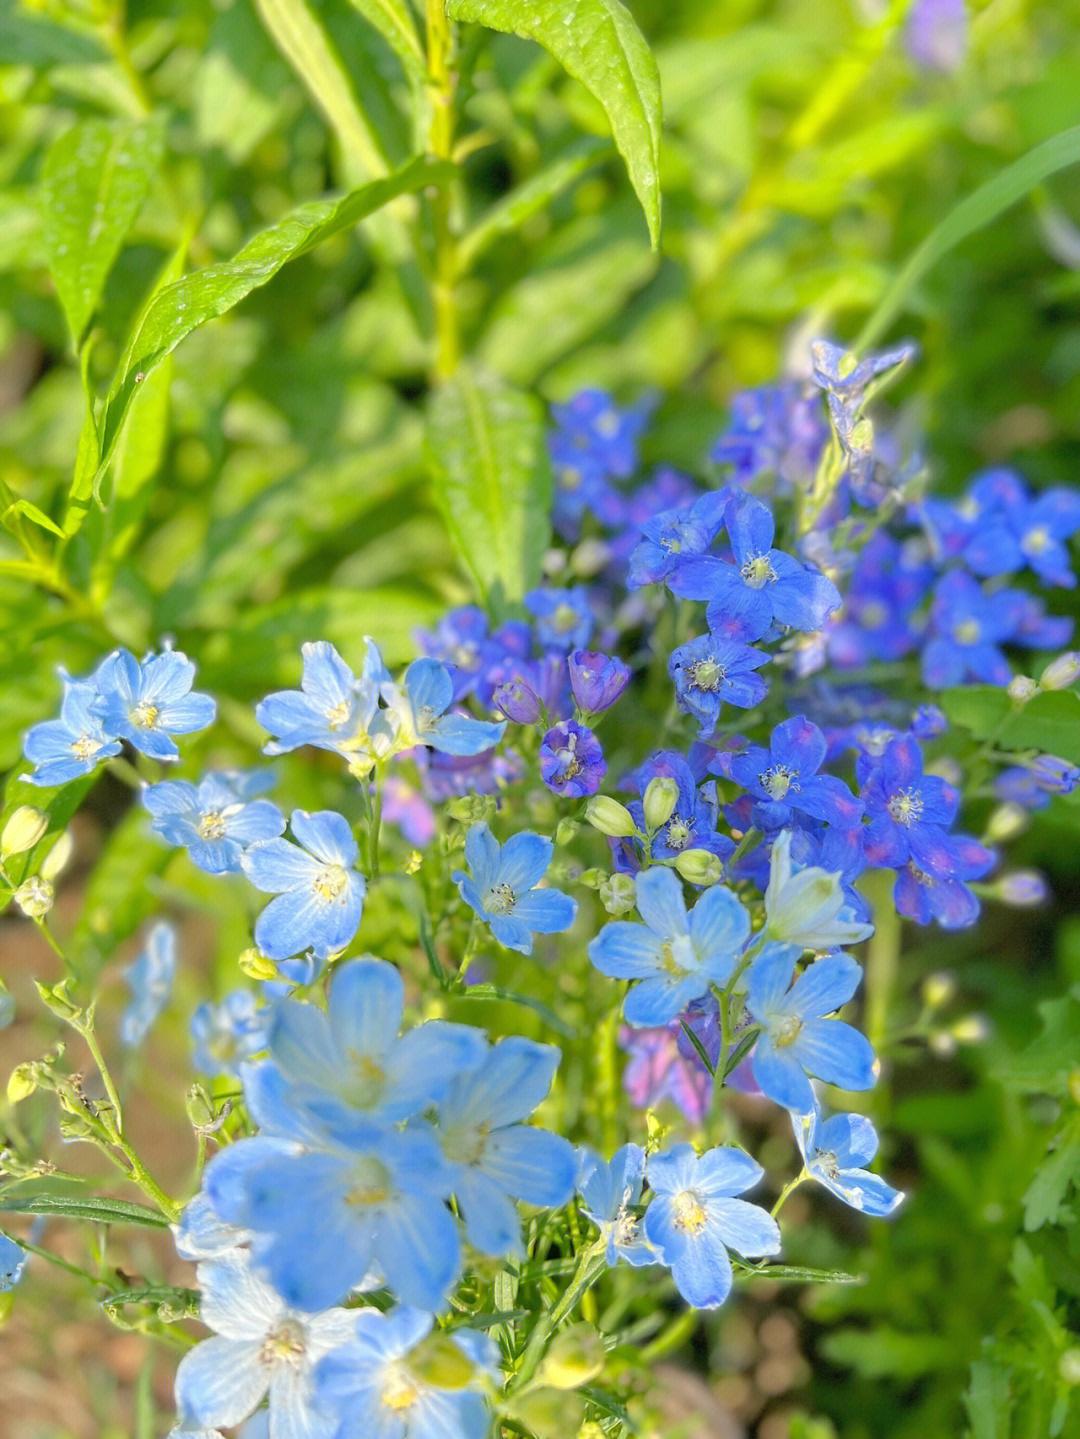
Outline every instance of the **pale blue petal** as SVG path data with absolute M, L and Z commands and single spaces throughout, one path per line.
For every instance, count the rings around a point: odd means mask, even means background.
M 553 843 L 550 839 L 528 831 L 522 831 L 511 836 L 501 847 L 496 865 L 494 883 L 506 883 L 516 896 L 522 896 L 536 885 L 546 872 L 553 854 Z
M 200 1319 L 215 1332 L 231 1340 L 260 1340 L 285 1312 L 284 1300 L 253 1270 L 246 1255 L 221 1258 L 201 1264 L 198 1271 L 200 1295 Z
M 405 686 L 410 703 L 418 715 L 425 709 L 429 710 L 432 716 L 442 715 L 451 702 L 453 694 L 453 684 L 447 669 L 438 661 L 431 658 L 422 658 L 413 662 L 406 671 Z
M 239 1423 L 255 1409 L 266 1392 L 269 1371 L 259 1360 L 260 1340 L 235 1341 L 215 1336 L 200 1342 L 181 1359 L 177 1372 L 175 1386 L 177 1407 L 187 1420 L 203 1425 L 229 1426 Z
M 480 1170 L 463 1167 L 455 1186 L 455 1193 L 462 1210 L 468 1240 L 480 1253 L 498 1255 L 522 1252 L 520 1216 L 514 1204 L 494 1180 Z
M 574 1191 L 576 1164 L 573 1148 L 567 1140 L 545 1130 L 518 1124 L 489 1135 L 480 1166 L 507 1194 L 531 1204 L 548 1207 L 559 1207 L 569 1200 Z
M 228 837 L 245 846 L 280 836 L 285 828 L 285 819 L 277 805 L 268 800 L 258 799 L 244 804 L 235 812 L 224 816 L 225 832 Z
M 472 756 L 494 747 L 501 740 L 506 728 L 506 721 L 492 722 L 479 720 L 451 713 L 418 730 L 422 742 L 443 753 L 455 756 Z
M 417 1112 L 430 1102 L 437 1102 L 462 1070 L 474 1068 L 483 1058 L 487 1045 L 482 1032 L 471 1026 L 433 1019 L 409 1031 L 392 1047 L 386 1065 L 388 1094 L 381 1107 L 387 1118 L 402 1119 Z
M 630 979 L 642 978 L 654 975 L 659 969 L 663 940 L 646 926 L 623 921 L 616 921 L 606 925 L 589 945 L 587 951 L 589 959 L 599 972 L 613 978 Z
M 763 1020 L 778 1010 L 788 989 L 801 950 L 796 946 L 778 943 L 768 943 L 751 964 L 746 981 L 746 1000 L 747 1006 L 754 1018 Z
M 348 961 L 336 970 L 330 985 L 328 1003 L 330 1027 L 340 1054 L 358 1059 L 363 1055 L 379 1059 L 386 1054 L 398 1034 L 404 1007 L 404 988 L 400 975 L 393 965 L 372 957 Z
M 849 954 L 840 953 L 826 956 L 812 963 L 796 981 L 792 988 L 773 1012 L 793 1014 L 808 1018 L 826 1015 L 838 1009 L 853 996 L 862 978 L 862 968 Z
M 527 954 L 531 954 L 533 945 L 533 934 L 528 925 L 514 914 L 496 915 L 488 913 L 486 917 L 492 932 L 503 946 Z
M 260 914 L 256 922 L 254 936 L 256 945 L 261 952 L 273 960 L 284 960 L 300 954 L 309 949 L 321 948 L 322 924 L 325 904 L 317 894 L 310 891 L 292 891 L 277 895 Z
M 302 645 L 303 667 L 302 687 L 305 694 L 310 696 L 324 717 L 342 705 L 352 706 L 356 681 L 353 673 L 332 644 L 326 641 L 306 643 Z
M 718 1197 L 728 1197 L 740 1194 L 758 1182 L 764 1173 L 762 1167 L 742 1150 L 728 1145 L 707 1150 L 698 1161 L 693 1184 L 694 1189 L 703 1195 Z
M 460 1238 L 456 1220 L 440 1201 L 402 1193 L 395 1197 L 393 1204 L 382 1210 L 377 1225 L 374 1252 L 390 1286 L 405 1303 L 424 1310 L 437 1311 L 444 1306 L 448 1292 L 460 1272 Z
M 465 856 L 479 892 L 486 892 L 494 884 L 499 855 L 499 846 L 486 823 L 479 823 L 471 826 L 466 834 L 465 847 Z
M 631 989 L 624 1002 L 624 1014 L 628 1023 L 634 1026 L 647 1028 L 660 1026 L 670 1022 L 695 999 L 700 998 L 707 988 L 707 980 L 700 975 L 681 977 L 663 975 L 644 979 Z
M 444 1108 L 444 1122 L 450 1125 L 452 1113 L 465 1122 L 486 1123 L 491 1129 L 520 1122 L 533 1112 L 550 1091 L 561 1056 L 557 1047 L 537 1043 L 519 1036 L 510 1036 L 499 1041 L 490 1051 L 483 1065 L 460 1080 L 455 1089 L 453 1099 Z
M 331 811 L 308 812 L 296 809 L 290 817 L 290 827 L 293 834 L 300 843 L 325 864 L 351 868 L 358 856 L 358 845 L 346 820 L 341 814 Z
M 529 929 L 536 933 L 552 933 L 565 931 L 573 924 L 578 908 L 576 900 L 560 891 L 546 888 L 527 890 L 518 898 L 514 910 L 514 916 L 526 924 Z
M 681 883 L 673 870 L 663 867 L 654 867 L 640 873 L 636 880 L 637 909 L 646 925 L 663 938 L 668 939 L 688 932 L 688 925 Z
M 244 852 L 242 863 L 244 872 L 255 887 L 265 892 L 279 894 L 291 890 L 310 889 L 321 868 L 318 862 L 297 846 L 281 838 L 273 838 L 255 843 Z
M 708 1206 L 709 1226 L 714 1228 L 726 1245 L 748 1259 L 779 1254 L 781 1247 L 781 1237 L 777 1223 L 763 1208 L 740 1199 L 727 1197 L 712 1199 Z
M 814 1105 L 813 1089 L 800 1063 L 794 1058 L 790 1049 L 778 1052 L 763 1035 L 758 1041 L 753 1052 L 752 1070 L 755 1081 L 768 1098 L 788 1109 L 801 1114 L 809 1111 Z
M 727 1252 L 717 1233 L 709 1226 L 699 1232 L 672 1265 L 672 1275 L 677 1288 L 683 1297 L 692 1307 L 700 1309 L 720 1307 L 726 1299 L 732 1286 L 732 1268 Z
M 673 1146 L 670 1150 L 649 1155 L 646 1164 L 646 1175 L 650 1188 L 660 1193 L 673 1194 L 694 1186 L 698 1162 L 698 1156 L 693 1146 L 687 1142 Z
M 874 1052 L 868 1040 L 857 1030 L 842 1021 L 816 1018 L 805 1023 L 792 1046 L 793 1054 L 809 1073 L 826 1082 L 845 1090 L 862 1091 L 872 1088 L 876 1080 Z
M 268 1035 L 268 1044 L 275 1062 L 286 1078 L 291 1082 L 332 1089 L 336 1079 L 342 1078 L 342 1057 L 333 1044 L 330 1025 L 326 1013 L 316 1005 L 286 1000 L 277 1005 L 273 1012 Z
M 724 887 L 714 886 L 700 897 L 688 917 L 689 931 L 694 949 L 706 963 L 711 977 L 716 983 L 725 984 L 734 969 L 737 956 L 743 947 L 750 928 L 747 912 L 735 895 Z

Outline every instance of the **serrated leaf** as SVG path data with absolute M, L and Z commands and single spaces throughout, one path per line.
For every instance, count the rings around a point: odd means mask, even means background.
M 1033 1232 L 1048 1223 L 1057 1223 L 1067 1195 L 1071 1187 L 1080 1183 L 1080 1134 L 1075 1127 L 1059 1136 L 1056 1146 L 1042 1162 L 1024 1196 L 1024 1227 L 1027 1232 Z
M 1042 1033 L 1024 1049 L 1009 1056 L 995 1067 L 995 1076 L 1007 1089 L 1029 1094 L 1044 1093 L 1062 1097 L 1068 1092 L 1070 1075 L 1080 1067 L 1080 1002 L 1069 996 L 1058 1000 L 1045 1001 L 1036 1006 L 1044 1024 Z
M 68 129 L 52 144 L 43 163 L 39 191 L 42 237 L 46 259 L 75 344 L 79 342 L 102 293 L 105 281 L 123 242 L 141 208 L 164 151 L 164 122 L 160 116 L 136 123 L 85 120 Z
M 325 239 L 361 221 L 401 194 L 445 182 L 454 171 L 450 164 L 417 158 L 392 174 L 362 186 L 342 197 L 304 204 L 251 239 L 231 260 L 212 265 L 179 279 L 155 295 L 127 349 L 111 387 L 102 419 L 102 470 L 109 461 L 137 386 L 198 326 L 229 311 L 255 289 L 268 283 L 284 265 L 304 254 Z
M 162 1228 L 168 1227 L 169 1219 L 159 1212 L 129 1201 L 97 1196 L 59 1196 L 40 1194 L 22 1196 L 9 1194 L 0 1195 L 0 1211 L 44 1216 L 72 1218 L 92 1222 L 141 1225 Z
M 660 230 L 659 151 L 661 118 L 661 95 L 657 64 L 633 17 L 620 0 L 447 0 L 447 13 L 454 20 L 478 23 L 499 31 L 518 34 L 542 44 L 597 99 L 606 112 L 616 142 L 645 213 L 653 246 L 658 246 Z
M 497 617 L 538 583 L 542 557 L 550 540 L 551 467 L 547 449 L 543 410 L 538 400 L 488 375 L 463 369 L 433 394 L 428 409 L 427 451 L 436 498 L 457 553 L 473 580 L 480 598 Z

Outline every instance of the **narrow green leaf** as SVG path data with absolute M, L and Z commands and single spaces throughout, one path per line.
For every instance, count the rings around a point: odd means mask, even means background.
M 866 1280 L 861 1276 L 844 1271 L 819 1269 L 809 1267 L 779 1264 L 768 1264 L 754 1265 L 738 1262 L 736 1266 L 736 1274 L 740 1277 L 750 1277 L 763 1278 L 773 1281 L 819 1283 L 863 1284 Z
M 101 295 L 105 281 L 127 234 L 137 216 L 164 151 L 164 121 L 160 116 L 139 122 L 108 122 L 95 119 L 83 121 L 64 132 L 52 145 L 43 163 L 39 191 L 42 237 L 46 259 L 74 341 L 77 346 Z
M 653 246 L 658 246 L 660 230 L 659 152 L 661 117 L 660 83 L 656 62 L 633 17 L 620 0 L 447 0 L 447 13 L 454 20 L 478 23 L 499 31 L 514 33 L 537 41 L 559 60 L 565 69 L 594 95 L 606 112 L 616 142 L 645 213 Z
M 103 1223 L 132 1224 L 162 1228 L 168 1227 L 169 1221 L 164 1215 L 147 1207 L 124 1200 L 95 1196 L 84 1197 L 67 1195 L 61 1196 L 42 1194 L 22 1196 L 8 1193 L 0 1196 L 0 1211 L 54 1217 L 63 1217 Z
M 452 541 L 483 602 L 498 616 L 538 583 L 542 557 L 550 538 L 549 514 L 552 484 L 542 407 L 534 397 L 514 389 L 489 375 L 463 370 L 433 394 L 428 411 L 428 456 L 436 497 Z
M 415 22 L 406 0 L 349 0 L 354 8 L 378 31 L 399 57 L 411 81 L 423 84 L 426 80 L 426 61 Z
M 73 476 L 63 519 L 63 533 L 66 538 L 72 537 L 80 528 L 90 507 L 97 486 L 101 460 L 101 449 L 95 409 L 95 398 L 89 370 L 93 344 L 88 342 L 81 350 L 80 367 L 84 406 L 83 421 L 79 437 Z
M 959 202 L 919 245 L 884 294 L 852 347 L 856 351 L 863 351 L 875 344 L 902 310 L 910 294 L 928 271 L 947 253 L 966 238 L 994 220 L 1050 176 L 1062 169 L 1080 162 L 1080 130 L 1079 126 L 1063 132 L 1038 145 Z
M 418 158 L 392 174 L 362 186 L 340 198 L 306 203 L 252 238 L 231 260 L 212 265 L 175 281 L 156 294 L 147 309 L 113 381 L 102 419 L 102 469 L 111 456 L 136 388 L 193 329 L 231 309 L 255 289 L 269 282 L 285 264 L 299 257 L 325 239 L 361 221 L 401 194 L 445 182 L 454 169 L 449 164 Z
M 547 1026 L 567 1039 L 574 1039 L 578 1037 L 574 1029 L 559 1017 L 557 1013 L 539 999 L 491 984 L 470 985 L 459 992 L 463 1000 L 501 1001 L 529 1008 L 544 1020 Z
M 962 1398 L 971 1423 L 971 1439 L 1006 1439 L 1012 1431 L 1013 1402 L 1010 1396 L 1010 1369 L 987 1359 L 974 1362 L 971 1367 L 971 1383 Z
M 21 498 L 9 505 L 0 518 L 0 522 L 4 523 L 6 528 L 9 515 L 19 514 L 23 515 L 32 523 L 55 534 L 62 539 L 65 532 L 46 514 L 29 500 Z

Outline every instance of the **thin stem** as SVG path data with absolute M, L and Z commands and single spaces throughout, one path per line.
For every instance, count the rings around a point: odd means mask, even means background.
M 687 1308 L 668 1324 L 660 1334 L 640 1351 L 639 1359 L 642 1365 L 649 1366 L 675 1352 L 693 1335 L 700 1318 L 699 1312 L 691 1308 Z
M 461 339 L 456 290 L 459 266 L 456 241 L 451 222 L 451 196 L 447 187 L 441 185 L 431 200 L 434 229 L 435 259 L 432 293 L 436 333 L 435 379 L 444 380 L 455 372 L 461 360 Z M 429 140 L 430 150 L 439 159 L 452 160 L 454 145 L 454 106 L 457 78 L 450 66 L 453 38 L 443 0 L 426 0 L 426 36 L 428 71 L 432 112 Z
M 52 1252 L 28 1240 L 19 1238 L 15 1241 L 22 1249 L 79 1278 L 94 1284 L 98 1284 L 103 1282 L 96 1276 L 61 1258 Z
M 578 1265 L 570 1285 L 559 1301 L 542 1315 L 530 1337 L 517 1371 L 508 1389 L 508 1393 L 517 1393 L 532 1379 L 546 1350 L 548 1340 L 557 1327 L 607 1268 L 604 1240 L 598 1240 L 580 1255 Z
M 808 1172 L 805 1168 L 784 1187 L 771 1211 L 771 1215 L 775 1219 L 791 1194 L 809 1177 Z

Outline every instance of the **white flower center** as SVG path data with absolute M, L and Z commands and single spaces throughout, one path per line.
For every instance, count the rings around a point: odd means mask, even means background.
M 765 555 L 753 555 L 743 563 L 740 569 L 740 574 L 745 584 L 752 589 L 758 590 L 771 583 L 775 582 L 778 577 L 769 557 L 766 553 Z
M 773 800 L 783 800 L 790 791 L 798 791 L 800 787 L 798 783 L 798 772 L 782 765 L 776 765 L 758 775 L 758 781 Z
M 322 899 L 328 901 L 337 900 L 346 889 L 348 881 L 348 873 L 341 865 L 327 865 L 322 868 L 315 877 L 312 884 L 313 891 Z
M 981 634 L 980 624 L 975 619 L 967 619 L 956 625 L 954 629 L 954 636 L 957 642 L 963 645 L 973 645 L 979 641 Z
M 888 812 L 896 823 L 906 826 L 910 826 L 920 818 L 923 810 L 923 799 L 911 789 L 907 789 L 892 796 L 887 803 Z
M 509 885 L 505 883 L 497 883 L 490 888 L 484 898 L 484 908 L 490 913 L 497 915 L 506 915 L 513 911 L 516 901 L 516 895 Z
M 707 1215 L 696 1193 L 691 1190 L 684 1190 L 675 1195 L 673 1202 L 673 1210 L 675 1227 L 684 1232 L 696 1234 L 704 1227 L 707 1221 Z
M 92 758 L 102 747 L 101 742 L 91 737 L 88 733 L 84 732 L 70 746 L 73 753 L 77 758 L 84 761 Z
M 266 1335 L 260 1348 L 259 1357 L 261 1363 L 270 1367 L 286 1366 L 295 1368 L 302 1364 L 306 1350 L 306 1341 L 303 1329 L 297 1321 L 287 1319 Z

